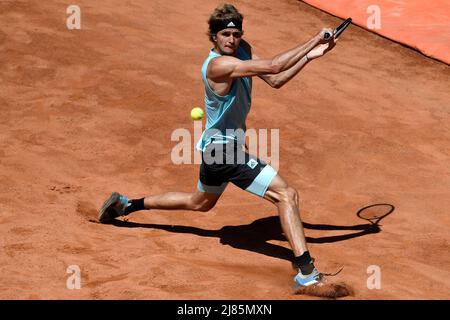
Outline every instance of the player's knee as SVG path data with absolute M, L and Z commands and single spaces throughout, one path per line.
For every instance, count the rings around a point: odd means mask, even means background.
M 206 212 L 210 211 L 215 205 L 217 201 L 211 200 L 206 200 L 205 198 L 205 200 L 198 202 L 194 204 L 193 208 L 195 211 Z
M 298 204 L 299 199 L 299 195 L 297 190 L 293 188 L 288 186 L 288 187 L 282 189 L 279 193 L 279 202 L 282 202 L 292 204 Z

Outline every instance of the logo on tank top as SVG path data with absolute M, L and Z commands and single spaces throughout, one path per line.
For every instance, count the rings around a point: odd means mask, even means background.
M 257 166 L 258 162 L 254 159 L 250 159 L 247 164 L 251 169 L 253 169 Z

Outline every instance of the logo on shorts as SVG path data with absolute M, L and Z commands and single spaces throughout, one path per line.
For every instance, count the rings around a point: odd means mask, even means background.
M 251 169 L 253 169 L 257 166 L 258 162 L 254 159 L 250 159 L 247 164 Z

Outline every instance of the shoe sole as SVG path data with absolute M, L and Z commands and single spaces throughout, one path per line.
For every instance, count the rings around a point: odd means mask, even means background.
M 99 212 L 98 220 L 101 222 L 104 222 L 109 221 L 114 219 L 107 216 L 109 215 L 105 214 L 109 208 L 120 200 L 120 194 L 116 192 L 113 192 L 110 196 L 104 203 L 101 208 Z

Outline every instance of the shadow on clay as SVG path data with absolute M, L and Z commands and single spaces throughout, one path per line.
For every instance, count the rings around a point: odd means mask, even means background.
M 238 249 L 251 251 L 277 258 L 291 261 L 293 256 L 292 251 L 285 247 L 269 243 L 270 240 L 287 241 L 283 234 L 278 216 L 270 216 L 255 220 L 251 223 L 246 225 L 230 226 L 225 226 L 217 230 L 211 230 L 188 226 L 140 223 L 118 220 L 114 220 L 111 224 L 118 227 L 135 228 L 145 228 L 158 229 L 176 233 L 186 233 L 193 234 L 198 236 L 219 238 L 221 243 Z M 323 224 L 314 224 L 303 222 L 304 228 L 308 229 L 329 231 L 338 230 L 343 230 L 356 231 L 351 233 L 337 236 L 328 236 L 316 238 L 306 237 L 307 243 L 329 243 L 347 240 L 371 234 L 379 233 L 381 230 L 379 223 L 380 210 L 383 211 L 382 219 L 393 212 L 395 207 L 389 204 L 375 204 L 359 209 L 356 215 L 360 218 L 368 221 L 370 223 L 346 226 Z M 370 218 L 376 210 L 378 220 L 374 222 L 374 218 Z M 365 215 L 360 213 L 365 212 Z

